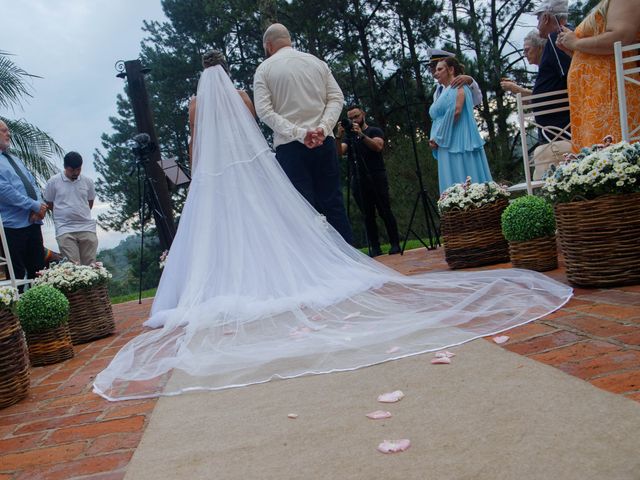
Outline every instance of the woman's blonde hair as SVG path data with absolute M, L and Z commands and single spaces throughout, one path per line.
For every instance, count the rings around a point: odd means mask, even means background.
M 592 35 L 603 33 L 601 32 L 596 19 L 597 19 L 598 14 L 602 17 L 604 21 L 604 25 L 602 29 L 606 28 L 606 24 L 607 14 L 610 2 L 610 0 L 601 0 L 591 11 L 582 23 L 584 27 L 586 32 Z

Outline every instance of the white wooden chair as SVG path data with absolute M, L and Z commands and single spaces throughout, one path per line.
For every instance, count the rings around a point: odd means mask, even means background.
M 640 141 L 640 124 L 634 127 L 629 125 L 628 120 L 626 86 L 626 82 L 640 85 L 640 43 L 623 46 L 619 41 L 614 44 L 614 53 L 616 68 L 616 77 L 618 94 L 620 118 L 622 140 L 629 142 L 636 141 Z M 635 55 L 623 57 L 624 52 L 635 51 Z
M 28 285 L 33 281 L 29 279 L 16 279 L 7 242 L 4 227 L 0 216 L 0 240 L 2 247 L 2 251 L 3 255 L 0 255 L 0 268 L 6 265 L 8 270 L 9 278 L 0 281 L 0 286 L 11 286 L 15 288 L 22 285 Z
M 532 178 L 532 170 L 537 166 L 547 168 L 549 164 L 559 162 L 566 150 L 560 151 L 558 146 L 567 144 L 561 141 L 570 141 L 570 123 L 563 127 L 549 126 L 542 126 L 535 119 L 543 116 L 564 111 L 569 112 L 569 103 L 566 89 L 532 95 L 523 96 L 518 92 L 517 97 L 517 109 L 518 123 L 521 139 L 522 155 L 525 178 L 525 182 L 514 185 L 508 188 L 509 191 L 519 191 L 526 190 L 528 194 L 532 194 L 534 189 L 542 186 L 544 181 Z M 535 155 L 529 155 L 527 137 L 527 129 L 533 127 L 540 130 L 548 143 L 543 144 L 536 149 Z M 550 157 L 556 160 L 552 162 L 541 160 Z M 546 149 L 551 149 L 548 153 Z

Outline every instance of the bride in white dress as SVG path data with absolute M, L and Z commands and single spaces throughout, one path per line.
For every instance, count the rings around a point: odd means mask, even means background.
M 249 110 L 221 66 L 205 68 L 198 83 L 193 178 L 174 241 L 146 325 L 159 328 L 147 331 L 127 343 L 95 380 L 94 391 L 111 401 L 176 394 L 192 390 L 215 390 L 305 375 L 350 370 L 456 345 L 537 319 L 559 308 L 571 297 L 572 289 L 536 272 L 513 269 L 472 272 L 443 272 L 404 277 L 351 247 L 300 195 L 282 171 Z

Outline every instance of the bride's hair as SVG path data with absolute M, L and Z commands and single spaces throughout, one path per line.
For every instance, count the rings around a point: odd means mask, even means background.
M 215 50 L 210 50 L 203 54 L 202 59 L 202 64 L 205 69 L 213 66 L 220 65 L 224 69 L 227 74 L 229 74 L 229 69 L 224 55 L 221 51 Z

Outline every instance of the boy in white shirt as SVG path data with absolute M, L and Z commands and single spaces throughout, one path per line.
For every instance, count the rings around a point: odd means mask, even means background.
M 47 183 L 44 193 L 44 198 L 53 214 L 56 233 L 56 239 L 59 246 L 61 255 L 71 261 L 84 265 L 95 263 L 98 243 L 96 232 L 96 221 L 90 216 L 95 197 L 95 190 L 93 181 L 89 178 L 81 175 L 82 161 L 81 155 L 76 152 L 69 152 L 64 158 L 64 171 L 52 177 Z

